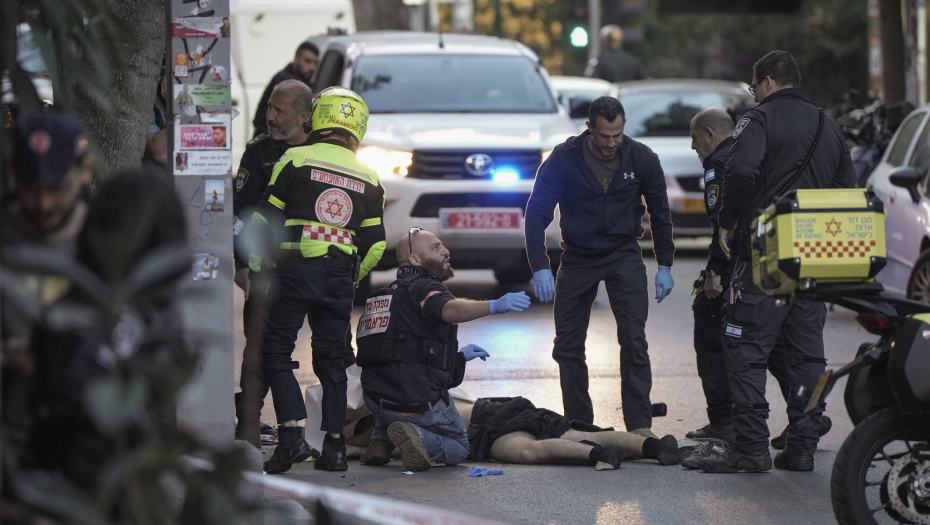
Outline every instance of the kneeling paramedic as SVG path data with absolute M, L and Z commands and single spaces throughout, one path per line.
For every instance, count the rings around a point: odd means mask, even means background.
M 356 285 L 377 263 L 384 251 L 385 237 L 382 219 L 385 194 L 375 171 L 358 161 L 354 153 L 365 134 L 368 120 L 368 109 L 361 97 L 346 88 L 325 89 L 314 104 L 310 119 L 312 145 L 290 148 L 275 167 L 270 182 L 252 219 L 254 225 L 268 224 L 272 233 L 283 229 L 283 239 L 276 253 L 272 288 L 273 298 L 266 312 L 262 346 L 264 373 L 271 389 L 279 428 L 280 443 L 264 466 L 266 473 L 286 472 L 292 464 L 306 460 L 312 453 L 297 422 L 308 417 L 300 387 L 293 372 L 299 365 L 290 359 L 305 315 L 312 330 L 313 371 L 323 385 L 323 413 L 321 429 L 327 432 L 320 458 L 315 463 L 315 469 L 336 471 L 347 470 L 344 437 L 341 433 L 346 410 L 346 375 L 343 356 Z M 258 254 L 252 254 L 249 263 L 253 272 L 270 270 Z
M 397 279 L 389 286 L 373 292 L 369 297 L 357 331 L 358 364 L 362 369 L 361 381 L 365 402 L 376 418 L 371 443 L 361 459 L 364 464 L 386 464 L 395 446 L 400 449 L 404 467 L 408 471 L 426 471 L 433 462 L 456 465 L 468 456 L 469 444 L 464 423 L 448 391 L 463 381 L 466 361 L 476 357 L 487 358 L 489 353 L 473 344 L 458 349 L 456 324 L 511 311 L 521 311 L 529 306 L 530 300 L 523 292 L 507 294 L 495 301 L 471 301 L 455 298 L 442 283 L 454 276 L 449 252 L 435 234 L 413 227 L 397 245 L 396 256 L 401 265 L 397 272 Z

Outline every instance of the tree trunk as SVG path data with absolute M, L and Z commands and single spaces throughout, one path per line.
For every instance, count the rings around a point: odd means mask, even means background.
M 904 41 L 901 0 L 879 0 L 880 25 L 882 53 L 882 80 L 885 102 L 892 103 L 906 100 L 905 80 Z
M 109 0 L 117 25 L 118 41 L 105 41 L 107 58 L 111 68 L 112 85 L 108 107 L 101 104 L 79 88 L 74 93 L 75 108 L 96 146 L 101 159 L 111 172 L 138 167 L 144 152 L 145 140 L 160 75 L 161 62 L 165 47 L 165 0 Z
M 356 28 L 359 31 L 382 30 L 408 30 L 410 26 L 407 9 L 402 0 L 352 0 L 355 14 Z

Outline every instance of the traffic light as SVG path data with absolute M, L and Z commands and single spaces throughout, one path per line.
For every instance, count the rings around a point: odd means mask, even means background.
M 588 34 L 584 27 L 579 26 L 574 28 L 570 34 L 570 38 L 571 44 L 575 47 L 586 47 L 588 44 Z

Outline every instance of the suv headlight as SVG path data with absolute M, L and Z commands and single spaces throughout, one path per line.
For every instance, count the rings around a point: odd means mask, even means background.
M 357 158 L 363 163 L 374 169 L 380 175 L 388 173 L 405 177 L 412 162 L 412 153 L 410 152 L 396 150 L 372 146 L 362 146 L 357 151 Z

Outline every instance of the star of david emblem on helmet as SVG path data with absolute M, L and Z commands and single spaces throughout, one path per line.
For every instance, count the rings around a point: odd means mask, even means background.
M 834 238 L 838 234 L 842 232 L 841 229 L 841 223 L 832 218 L 829 222 L 825 223 L 826 227 L 826 232 L 831 234 Z
M 345 117 L 354 116 L 354 112 L 355 108 L 350 104 L 352 103 L 346 103 L 341 105 L 340 113 Z

